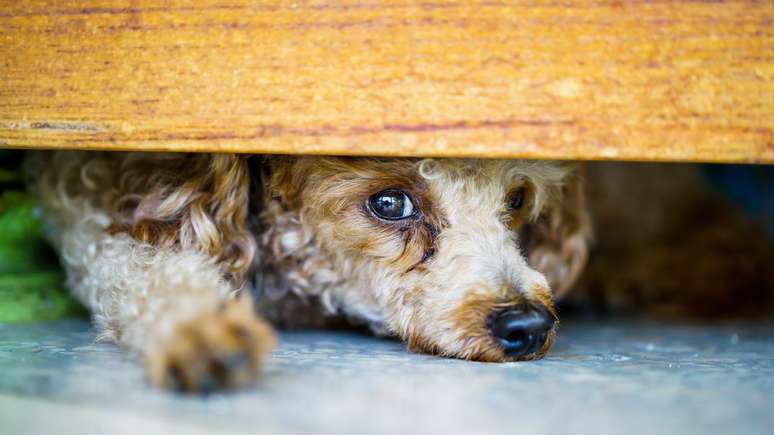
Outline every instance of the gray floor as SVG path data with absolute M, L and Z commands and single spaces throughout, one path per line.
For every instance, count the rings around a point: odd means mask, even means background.
M 543 362 L 487 364 L 441 359 L 407 353 L 398 342 L 345 333 L 284 333 L 262 380 L 248 391 L 205 398 L 178 396 L 148 388 L 137 361 L 109 344 L 94 344 L 94 332 L 82 320 L 20 326 L 0 325 L 0 434 L 123 433 L 327 433 L 334 434 L 409 433 L 477 434 L 492 433 L 526 434 L 532 433 L 765 434 L 774 434 L 774 323 L 704 327 L 665 325 L 632 321 L 602 322 L 564 322 L 556 348 Z

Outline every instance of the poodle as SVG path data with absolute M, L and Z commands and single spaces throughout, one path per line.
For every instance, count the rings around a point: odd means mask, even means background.
M 47 236 L 58 251 L 73 294 L 90 309 L 100 336 L 143 356 L 149 381 L 167 389 L 202 392 L 242 386 L 254 379 L 275 341 L 270 323 L 281 326 L 323 326 L 340 322 L 365 325 L 376 333 L 400 337 L 412 351 L 470 360 L 494 362 L 539 359 L 550 349 L 558 324 L 554 302 L 568 291 L 586 264 L 591 227 L 579 175 L 572 163 L 508 160 L 362 158 L 295 156 L 253 156 L 229 154 L 159 154 L 76 152 L 38 152 L 27 159 L 32 188 L 42 200 Z
M 148 378 L 161 388 L 203 392 L 245 385 L 255 378 L 275 339 L 269 323 L 282 327 L 368 326 L 375 334 L 397 336 L 413 351 L 463 359 L 492 362 L 538 359 L 550 349 L 558 326 L 555 302 L 563 298 L 566 307 L 591 305 L 604 311 L 642 311 L 682 316 L 719 317 L 770 313 L 774 302 L 774 253 L 765 231 L 709 189 L 694 165 L 586 164 L 585 190 L 580 175 L 581 164 L 548 161 L 260 156 L 225 154 L 174 154 L 46 152 L 31 154 L 27 167 L 31 186 L 42 200 L 47 236 L 58 251 L 73 293 L 90 309 L 100 336 L 144 356 Z M 586 268 L 591 245 L 593 258 Z

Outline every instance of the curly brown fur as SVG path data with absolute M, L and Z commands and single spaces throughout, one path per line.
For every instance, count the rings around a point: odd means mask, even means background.
M 50 237 L 59 250 L 73 292 L 90 308 L 101 335 L 144 355 L 150 379 L 158 385 L 190 391 L 244 385 L 254 377 L 273 340 L 270 331 L 252 310 L 239 309 L 251 292 L 257 295 L 257 312 L 280 325 L 325 324 L 328 320 L 344 318 L 369 325 L 375 332 L 400 336 L 414 350 L 453 357 L 491 361 L 539 358 L 550 348 L 555 326 L 539 349 L 517 357 L 507 356 L 492 337 L 487 323 L 501 307 L 538 307 L 553 314 L 554 289 L 564 293 L 585 264 L 589 224 L 578 177 L 570 164 L 525 161 L 384 159 L 317 157 L 254 157 L 231 155 L 147 154 L 62 152 L 38 154 L 29 163 L 34 187 L 44 202 Z M 366 204 L 371 196 L 386 189 L 398 189 L 410 196 L 417 211 L 410 219 L 389 222 L 375 216 Z M 518 195 L 518 209 L 508 208 Z
M 554 300 L 565 294 L 584 268 L 591 229 L 582 182 L 572 165 L 548 162 L 213 155 L 209 154 L 39 153 L 28 161 L 33 187 L 43 200 L 49 237 L 59 251 L 73 293 L 89 307 L 101 335 L 143 355 L 151 381 L 163 387 L 192 391 L 237 387 L 253 380 L 273 343 L 272 332 L 256 313 L 282 326 L 324 326 L 345 321 L 366 324 L 376 333 L 400 336 L 412 351 L 487 362 L 539 358 L 549 350 L 557 328 L 555 323 L 542 346 L 526 355 L 510 357 L 492 336 L 491 318 L 504 309 L 535 307 L 555 317 Z M 758 310 L 772 305 L 771 247 L 758 229 L 705 189 L 694 170 L 685 167 L 594 165 L 588 173 L 597 233 L 596 256 L 573 299 L 590 296 L 598 305 L 717 316 Z M 394 188 L 409 194 L 417 211 L 410 219 L 389 222 L 375 216 L 366 205 L 372 194 Z M 518 196 L 518 209 L 508 208 Z M 250 295 L 258 297 L 254 311 Z

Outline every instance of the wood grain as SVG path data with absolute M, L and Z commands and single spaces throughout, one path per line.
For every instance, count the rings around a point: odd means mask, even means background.
M 110 149 L 417 156 L 465 156 L 535 158 L 774 162 L 774 1 L 645 0 L 413 1 L 409 0 L 257 1 L 226 0 L 170 1 L 110 1 L 0 0 L 0 147 Z

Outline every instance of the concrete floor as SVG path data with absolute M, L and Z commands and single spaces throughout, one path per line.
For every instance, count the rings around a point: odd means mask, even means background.
M 544 361 L 523 363 L 487 364 L 442 359 L 407 353 L 399 342 L 345 333 L 284 333 L 262 380 L 249 390 L 204 398 L 168 394 L 146 386 L 138 360 L 108 344 L 94 344 L 94 331 L 82 320 L 29 325 L 0 325 L 0 434 L 125 433 L 328 433 L 332 434 L 411 433 L 476 434 L 498 433 L 519 434 L 541 433 L 648 434 L 774 434 L 774 323 L 699 327 L 625 321 L 606 322 L 564 321 L 556 348 Z

